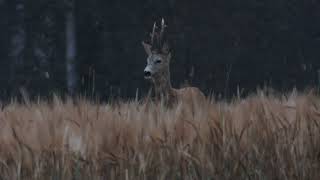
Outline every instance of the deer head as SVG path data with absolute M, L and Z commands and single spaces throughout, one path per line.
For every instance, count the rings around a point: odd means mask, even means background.
M 148 56 L 147 61 L 147 65 L 144 70 L 144 75 L 145 79 L 154 79 L 161 76 L 168 71 L 169 71 L 169 67 L 171 56 L 171 55 L 169 51 L 167 42 L 164 36 L 166 26 L 164 20 L 165 19 L 162 19 L 161 24 L 160 31 L 159 31 L 156 23 L 154 23 L 153 29 L 151 35 L 150 34 L 151 39 L 150 43 L 141 42 Z

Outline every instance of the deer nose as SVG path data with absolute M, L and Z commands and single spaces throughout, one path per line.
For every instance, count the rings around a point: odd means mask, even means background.
M 144 71 L 144 77 L 150 77 L 151 76 L 151 72 L 149 71 Z
M 144 70 L 144 77 L 147 79 L 151 78 L 152 74 L 151 71 L 152 73 L 150 66 L 147 65 Z

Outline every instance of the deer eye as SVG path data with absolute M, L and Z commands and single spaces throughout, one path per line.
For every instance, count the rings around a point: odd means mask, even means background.
M 155 64 L 156 63 L 157 64 L 161 63 L 161 60 L 156 60 Z

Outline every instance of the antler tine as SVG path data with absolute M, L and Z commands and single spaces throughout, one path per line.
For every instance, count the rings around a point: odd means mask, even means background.
M 165 28 L 165 23 L 164 18 L 162 18 L 161 25 L 160 38 L 160 42 L 164 41 L 163 40 L 163 35 Z M 162 45 L 163 44 L 159 45 L 162 46 Z
M 165 22 L 164 23 L 164 18 L 162 18 L 161 25 L 161 30 L 163 31 L 164 26 Z
M 156 27 L 156 22 L 154 22 L 153 28 L 151 36 L 151 44 L 152 46 L 154 42 L 154 38 Z

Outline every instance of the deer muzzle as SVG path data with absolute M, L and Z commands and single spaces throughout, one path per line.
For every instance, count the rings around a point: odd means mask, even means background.
M 144 70 L 144 78 L 146 79 L 150 79 L 152 75 L 151 70 L 149 66 L 147 66 Z

